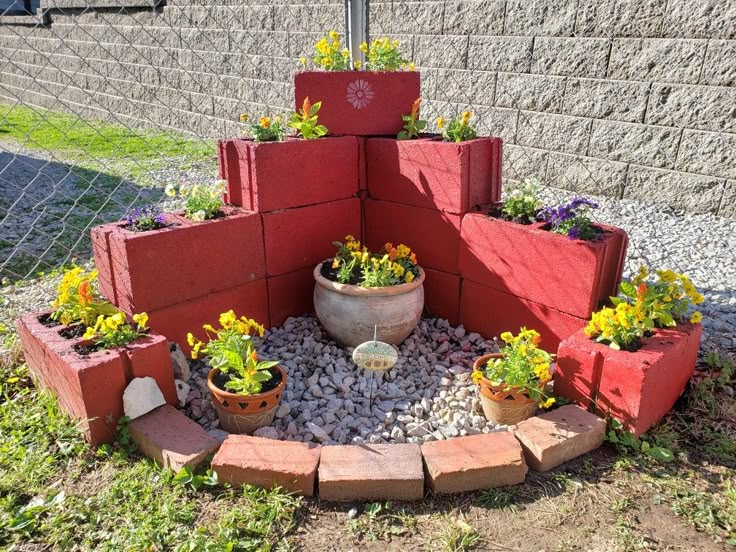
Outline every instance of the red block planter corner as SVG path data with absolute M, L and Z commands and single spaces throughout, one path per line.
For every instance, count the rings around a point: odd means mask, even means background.
M 702 326 L 685 323 L 673 328 L 656 330 L 653 336 L 645 340 L 644 346 L 636 352 L 616 351 L 605 345 L 594 342 L 581 331 L 564 340 L 560 346 L 556 360 L 557 368 L 554 377 L 554 393 L 569 399 L 587 409 L 593 402 L 601 415 L 614 417 L 622 421 L 627 429 L 639 436 L 662 418 L 672 407 L 683 391 L 693 373 L 700 344 Z
M 313 273 L 313 267 L 308 267 L 284 275 L 269 277 L 267 283 L 268 287 L 270 322 L 271 326 L 280 326 L 288 317 L 301 315 L 314 312 L 313 296 L 315 284 Z
M 182 216 L 174 215 L 168 219 L 175 225 L 165 228 L 144 232 L 130 232 L 119 222 L 95 228 L 92 234 L 95 263 L 98 268 L 101 291 L 117 306 L 128 313 L 153 311 L 220 290 L 263 278 L 265 274 L 262 222 L 258 214 L 235 208 L 226 208 L 228 216 L 202 222 L 194 222 Z
M 336 250 L 332 242 L 343 241 L 346 235 L 361 236 L 361 202 L 357 197 L 338 201 L 262 214 L 266 259 L 266 271 L 269 276 L 276 276 L 289 273 L 307 267 L 313 268 L 319 262 L 333 256 Z
M 360 176 L 359 139 L 353 136 L 342 136 L 312 140 L 292 139 L 282 142 L 257 142 L 241 139 L 218 141 L 218 155 L 221 176 L 228 182 L 227 202 L 255 211 L 266 212 L 349 198 L 358 193 Z
M 500 198 L 501 176 L 502 142 L 500 138 L 485 137 L 460 143 L 445 142 L 437 137 L 410 140 L 400 140 L 385 138 L 371 138 L 367 140 L 367 183 L 370 196 L 375 199 L 439 210 L 456 214 L 463 214 L 479 206 L 498 202 Z
M 420 97 L 420 73 L 413 71 L 381 72 L 357 71 L 340 71 L 330 72 L 308 71 L 295 74 L 295 98 L 297 109 L 301 107 L 306 96 L 313 104 L 321 100 L 322 104 L 319 114 L 319 123 L 325 125 L 332 135 L 396 135 L 403 126 L 402 115 L 410 113 L 413 102 Z
M 368 199 L 364 203 L 365 242 L 372 251 L 379 251 L 386 242 L 403 243 L 410 247 L 417 255 L 418 263 L 424 268 L 429 268 L 453 274 L 458 274 L 458 257 L 460 242 L 461 216 L 430 209 Z
M 460 290 L 461 280 L 459 276 L 436 270 L 425 268 L 425 279 L 424 284 L 425 304 L 426 308 L 430 315 L 446 319 L 454 326 L 459 325 L 460 299 Z
M 127 385 L 133 377 L 154 377 L 169 403 L 176 404 L 176 396 L 171 359 L 166 340 L 160 336 L 146 336 L 125 347 L 100 351 L 82 356 L 74 350 L 74 346 L 82 343 L 82 339 L 65 339 L 57 333 L 65 326 L 45 327 L 37 318 L 46 313 L 32 313 L 18 320 L 17 326 L 25 357 L 30 369 L 41 385 L 53 391 L 61 407 L 66 413 L 80 421 L 87 439 L 93 446 L 114 441 L 117 420 L 123 416 L 122 395 Z
M 460 271 L 463 278 L 488 286 L 578 317 L 586 318 L 614 293 L 621 278 L 627 243 L 626 233 L 620 229 L 601 225 L 604 231 L 602 238 L 591 241 L 576 240 L 541 229 L 544 224 L 522 225 L 490 217 L 483 213 L 470 213 L 463 217 L 459 261 Z
M 200 339 L 207 339 L 201 325 L 207 323 L 217 326 L 220 314 L 231 309 L 239 316 L 244 315 L 254 319 L 266 327 L 270 327 L 266 279 L 258 280 L 208 294 L 185 302 L 148 312 L 149 324 L 154 331 L 179 344 L 186 355 L 192 350 L 185 339 L 189 331 Z
M 585 320 L 486 286 L 464 279 L 461 287 L 460 321 L 468 331 L 477 332 L 487 338 L 498 337 L 504 331 L 518 332 L 521 327 L 538 330 L 542 339 L 540 348 L 553 353 L 562 341 L 585 326 Z

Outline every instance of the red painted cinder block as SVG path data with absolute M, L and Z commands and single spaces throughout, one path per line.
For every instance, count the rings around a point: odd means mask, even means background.
M 359 191 L 362 192 L 367 190 L 367 144 L 368 138 L 359 136 L 355 138 L 358 140 L 359 164 L 359 172 L 358 176 L 359 180 Z
M 549 352 L 554 352 L 561 341 L 578 331 L 586 324 L 585 320 L 534 302 L 464 279 L 461 287 L 460 320 L 467 330 L 477 332 L 488 338 L 499 337 L 502 332 L 509 331 L 515 334 L 522 327 L 538 331 L 542 339 L 540 347 Z
M 461 277 L 585 319 L 612 295 L 620 281 L 625 253 L 626 235 L 622 229 L 602 226 L 604 233 L 600 239 L 587 241 L 575 240 L 543 229 L 544 224 L 522 225 L 487 216 L 485 213 L 469 213 L 463 217 L 459 261 Z
M 168 340 L 163 335 L 150 334 L 138 339 L 121 349 L 128 374 L 128 380 L 140 377 L 151 377 L 155 379 L 167 402 L 172 405 L 176 406 L 178 402 L 174 380 L 173 368 Z
M 460 297 L 460 289 L 461 279 L 457 275 L 431 269 L 425 268 L 425 279 L 424 284 L 425 306 L 430 315 L 446 319 L 454 326 L 459 325 Z
M 300 109 L 307 96 L 313 104 L 322 101 L 321 109 L 318 114 L 320 124 L 324 124 L 332 135 L 361 135 L 365 136 L 396 135 L 402 128 L 404 123 L 401 117 L 411 112 L 413 102 L 420 97 L 420 74 L 414 71 L 377 72 L 363 71 L 306 71 L 295 74 L 295 98 L 296 108 Z
M 256 142 L 252 140 L 237 139 L 220 141 L 218 145 L 220 168 L 220 173 L 228 183 L 227 202 L 255 211 L 266 212 L 315 204 L 352 197 L 358 192 L 359 184 L 360 155 L 358 137 L 344 136 L 309 140 L 291 138 L 281 142 Z
M 113 296 L 108 298 L 118 307 L 128 313 L 153 311 L 213 292 L 263 278 L 265 274 L 262 222 L 258 214 L 236 208 L 226 208 L 227 216 L 203 222 L 194 222 L 180 215 L 170 217 L 173 226 L 146 232 L 131 232 L 124 227 L 124 223 L 115 223 L 96 228 L 93 237 L 95 259 L 103 281 L 111 280 L 114 286 Z M 109 254 L 111 270 L 107 268 L 105 253 Z
M 187 355 L 191 350 L 186 338 L 188 331 L 204 341 L 206 337 L 201 325 L 208 323 L 218 328 L 219 315 L 231 309 L 239 316 L 244 315 L 255 320 L 266 327 L 270 327 L 266 280 L 262 279 L 218 291 L 174 305 L 148 312 L 150 326 L 154 331 L 179 344 Z
M 110 253 L 109 235 L 120 223 L 116 223 L 94 227 L 90 230 L 95 267 L 98 272 L 98 287 L 100 294 L 114 304 L 116 303 L 114 283 Z
M 479 206 L 497 202 L 500 198 L 500 163 L 502 142 L 500 138 L 484 137 L 459 143 L 442 141 L 440 137 L 427 137 L 410 140 L 399 140 L 392 138 L 369 138 L 367 142 L 367 180 L 370 197 L 381 200 L 439 210 L 456 214 L 463 214 Z
M 361 231 L 361 202 L 357 197 L 337 201 L 304 207 L 262 214 L 266 259 L 266 271 L 269 276 L 276 276 L 293 272 L 301 268 L 312 267 L 335 254 L 336 249 L 332 242 L 343 241 L 346 235 L 359 236 Z
M 415 252 L 420 266 L 455 274 L 459 273 L 458 262 L 461 216 L 435 210 L 370 199 L 366 199 L 364 203 L 365 231 L 364 240 L 372 251 L 379 251 L 387 241 L 395 244 L 404 243 Z
M 588 409 L 592 403 L 601 415 L 614 417 L 622 421 L 627 429 L 638 435 L 644 433 L 668 412 L 682 393 L 693 373 L 700 344 L 701 324 L 682 323 L 674 328 L 656 329 L 651 337 L 645 339 L 642 348 L 635 352 L 619 351 L 591 340 L 582 330 L 564 340 L 559 347 L 554 378 L 554 392 Z
M 286 274 L 267 278 L 269 302 L 270 322 L 272 326 L 279 326 L 289 317 L 302 315 L 314 312 L 313 296 L 315 283 L 313 273 L 313 267 L 308 267 Z

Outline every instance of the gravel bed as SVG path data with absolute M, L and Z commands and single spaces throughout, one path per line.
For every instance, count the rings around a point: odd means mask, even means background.
M 351 359 L 352 348 L 344 349 L 334 343 L 313 316 L 288 319 L 283 326 L 270 330 L 264 338 L 261 351 L 263 357 L 280 359 L 289 376 L 285 394 L 273 425 L 256 431 L 256 435 L 272 438 L 325 444 L 400 443 L 418 443 L 494 431 L 506 427 L 487 422 L 481 411 L 476 387 L 470 379 L 473 361 L 480 355 L 498 350 L 495 343 L 473 333 L 467 333 L 463 327 L 453 327 L 444 319 L 424 318 L 412 335 L 398 348 L 399 358 L 397 365 L 384 373 L 370 373 L 357 368 Z M 206 385 L 207 366 L 203 363 L 193 361 L 190 391 L 185 412 L 218 437 L 223 437 Z

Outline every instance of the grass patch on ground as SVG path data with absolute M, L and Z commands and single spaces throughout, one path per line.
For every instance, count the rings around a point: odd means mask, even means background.
M 199 491 L 173 482 L 173 475 L 121 445 L 91 451 L 72 422 L 60 412 L 54 398 L 32 388 L 14 336 L 7 334 L 0 363 L 0 547 L 36 549 L 217 551 L 224 550 L 540 550 L 722 550 L 736 544 L 736 458 L 719 443 L 735 440 L 734 420 L 719 418 L 734 407 L 732 374 L 726 382 L 714 364 L 699 385 L 689 390 L 674 412 L 650 434 L 660 446 L 670 445 L 676 457 L 665 464 L 630 449 L 616 450 L 611 444 L 548 473 L 530 472 L 524 485 L 447 497 L 428 496 L 423 502 L 410 504 L 383 502 L 332 505 L 255 488 L 202 487 Z M 358 510 L 357 518 L 347 514 L 354 505 Z

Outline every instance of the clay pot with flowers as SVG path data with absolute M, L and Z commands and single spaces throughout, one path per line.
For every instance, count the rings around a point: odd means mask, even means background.
M 401 130 L 401 116 L 410 112 L 413 101 L 420 95 L 420 76 L 413 64 L 401 54 L 399 41 L 383 37 L 361 44 L 360 53 L 352 52 L 365 58 L 364 62 L 353 58 L 349 49 L 344 46 L 338 33 L 331 30 L 327 35 L 319 40 L 310 59 L 300 58 L 305 69 L 311 64 L 318 70 L 306 70 L 295 74 L 295 93 L 296 105 L 300 105 L 306 97 L 322 100 L 324 105 L 321 115 L 323 123 L 336 135 L 394 135 Z
M 613 304 L 595 312 L 586 328 L 564 340 L 559 347 L 554 385 L 555 393 L 588 408 L 594 408 L 601 414 L 619 419 L 627 429 L 639 436 L 663 417 L 672 407 L 685 388 L 693 373 L 700 344 L 702 314 L 690 308 L 701 303 L 704 299 L 687 276 L 668 270 L 656 270 L 656 280 L 651 280 L 647 267 L 641 267 L 632 280 L 622 282 L 619 296 L 612 298 Z
M 264 327 L 255 321 L 244 316 L 239 317 L 231 310 L 220 315 L 218 329 L 209 324 L 202 325 L 207 337 L 207 342 L 201 341 L 189 333 L 187 337 L 188 344 L 192 347 L 191 356 L 195 359 L 203 355 L 211 367 L 207 382 L 222 428 L 231 433 L 251 433 L 257 429 L 271 424 L 284 392 L 287 376 L 277 360 L 260 360 L 254 340 L 255 336 L 263 337 Z
M 499 352 L 482 356 L 475 361 L 472 379 L 479 386 L 481 403 L 485 415 L 488 420 L 500 424 L 510 425 L 515 424 L 534 415 L 538 407 L 549 408 L 556 400 L 548 394 L 546 386 L 551 379 L 551 364 L 553 355 L 537 347 L 541 340 L 539 333 L 534 330 L 522 328 L 516 336 L 508 332 L 502 332 L 501 337 L 505 344 Z
M 335 256 L 317 265 L 314 270 L 315 285 L 314 296 L 314 305 L 317 316 L 331 337 L 344 346 L 353 347 L 374 338 L 374 329 L 379 340 L 397 345 L 409 336 L 419 321 L 424 305 L 424 272 L 417 264 L 416 256 L 407 245 L 401 244 L 397 246 L 387 242 L 381 252 L 374 254 L 351 236 L 347 236 L 345 243 L 336 242 L 337 252 Z

